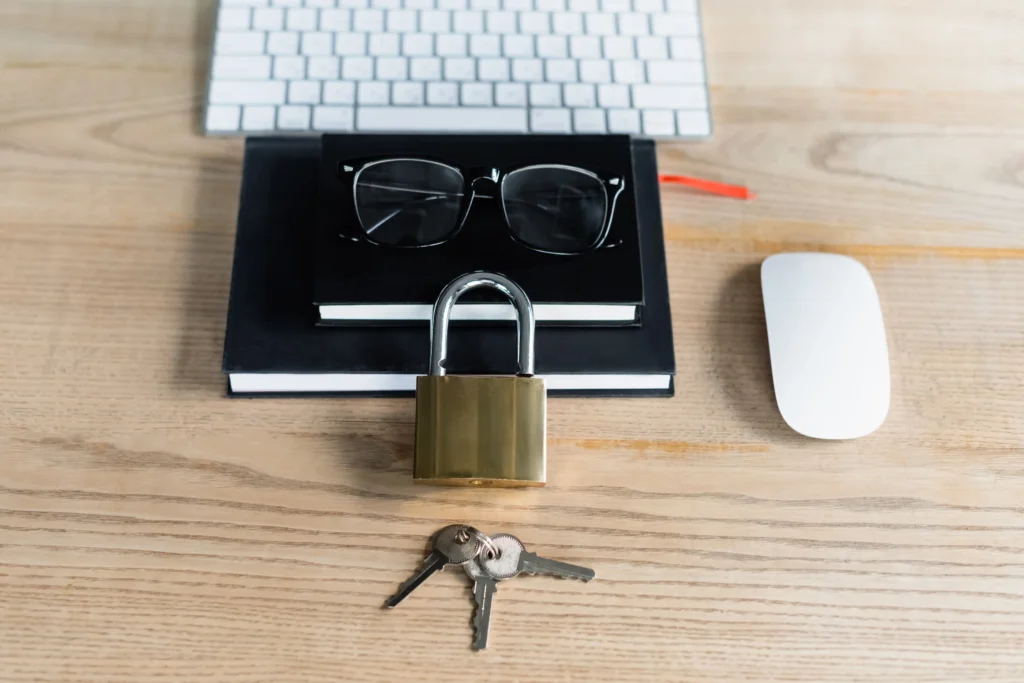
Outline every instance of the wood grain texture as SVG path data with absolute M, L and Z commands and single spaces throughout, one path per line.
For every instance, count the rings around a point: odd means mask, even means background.
M 412 400 L 225 400 L 219 368 L 240 171 L 241 143 L 196 135 L 214 11 L 209 0 L 4 0 L 0 16 L 0 681 L 340 681 L 410 680 L 743 681 L 1024 681 L 1024 80 L 1024 6 L 1017 0 L 704 0 L 716 135 L 711 143 L 661 145 L 662 170 L 749 184 L 760 198 L 737 203 L 666 187 L 663 197 L 679 376 L 674 400 L 551 400 L 550 486 L 538 491 L 443 490 L 412 486 Z M 878 434 L 849 444 L 808 441 L 786 430 L 773 404 L 756 267 L 770 253 L 800 249 L 840 251 L 863 259 L 877 280 L 887 321 L 893 372 L 892 414 Z M 471 593 L 459 571 L 435 576 L 396 611 L 379 607 L 422 558 L 428 533 L 453 519 L 519 535 L 536 552 L 595 567 L 599 580 L 586 585 L 544 578 L 518 579 L 499 587 L 489 652 L 470 654 Z

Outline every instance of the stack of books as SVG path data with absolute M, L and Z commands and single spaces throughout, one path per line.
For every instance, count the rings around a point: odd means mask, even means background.
M 255 138 L 247 140 L 223 362 L 231 396 L 336 395 L 351 396 L 414 395 L 416 376 L 426 374 L 430 343 L 429 318 L 433 303 L 446 284 L 463 273 L 484 270 L 502 273 L 519 284 L 533 300 L 536 316 L 536 373 L 545 378 L 551 395 L 672 396 L 675 364 L 654 142 L 621 136 L 326 136 L 320 138 Z M 463 168 L 511 169 L 533 164 L 562 164 L 620 175 L 626 180 L 615 206 L 610 247 L 568 257 L 533 251 L 513 242 L 493 206 L 475 203 L 458 235 L 441 245 L 411 249 L 382 246 L 350 238 L 359 225 L 351 205 L 351 188 L 343 188 L 338 169 L 358 160 L 387 157 L 436 159 Z M 468 293 L 454 308 L 447 367 L 452 374 L 510 374 L 515 366 L 514 308 L 501 296 L 484 290 Z

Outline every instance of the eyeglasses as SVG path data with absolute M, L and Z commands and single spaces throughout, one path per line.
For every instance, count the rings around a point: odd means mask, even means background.
M 492 195 L 480 193 L 487 182 L 496 187 L 508 233 L 513 240 L 535 251 L 558 255 L 577 255 L 600 248 L 609 237 L 616 200 L 626 184 L 622 176 L 603 178 L 591 171 L 573 166 L 554 164 L 531 165 L 504 172 L 498 169 L 470 171 L 434 160 L 418 158 L 392 158 L 369 161 L 360 165 L 338 164 L 339 177 L 351 177 L 351 201 L 362 232 L 359 238 L 379 246 L 414 248 L 440 245 L 453 239 L 460 232 L 475 199 L 495 199 Z

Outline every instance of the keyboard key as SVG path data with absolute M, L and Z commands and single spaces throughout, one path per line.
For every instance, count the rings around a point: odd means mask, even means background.
M 436 55 L 448 57 L 465 56 L 467 53 L 467 36 L 460 34 L 437 34 L 435 43 Z
M 599 106 L 606 109 L 617 107 L 626 108 L 630 107 L 630 98 L 628 86 L 622 85 L 602 84 L 598 86 L 598 98 Z
M 534 107 L 557 107 L 561 106 L 561 87 L 557 84 L 537 83 L 529 85 L 529 97 L 530 105 Z
M 500 10 L 500 0 L 469 0 L 469 5 L 471 9 L 478 10 Z
M 586 33 L 592 35 L 615 35 L 616 31 L 615 15 L 611 14 L 605 14 L 593 12 L 585 12 L 584 19 Z
M 336 7 L 336 0 L 305 0 L 305 4 L 307 7 L 324 8 L 331 8 Z
M 611 76 L 611 63 L 605 60 L 586 59 L 579 62 L 580 79 L 584 82 L 589 83 L 610 83 L 612 79 Z
M 526 107 L 527 102 L 527 94 L 526 85 L 519 83 L 500 83 L 495 86 L 495 98 L 498 106 Z
M 557 12 L 552 15 L 552 28 L 554 33 L 574 37 L 583 33 L 583 14 L 575 12 Z
M 695 38 L 669 38 L 671 58 L 677 60 L 702 60 L 702 52 L 699 40 Z
M 467 9 L 467 0 L 437 0 L 437 5 L 438 9 L 453 10 L 463 10 Z
M 542 35 L 537 37 L 537 55 L 544 58 L 563 58 L 568 57 L 568 50 L 567 37 L 559 35 Z
M 446 58 L 444 61 L 444 79 L 448 81 L 472 81 L 476 79 L 475 59 L 466 58 Z
M 649 15 L 636 13 L 623 13 L 618 15 L 619 33 L 625 36 L 644 36 L 651 35 L 651 28 Z
M 321 31 L 342 32 L 346 32 L 350 30 L 351 24 L 351 12 L 347 9 L 326 9 L 321 11 L 320 18 L 319 27 Z
M 708 113 L 704 111 L 676 111 L 676 118 L 677 127 L 679 136 L 704 137 L 711 135 L 711 130 L 710 119 Z
M 477 66 L 479 79 L 482 81 L 496 81 L 503 82 L 509 80 L 510 73 L 509 60 L 500 58 L 489 58 L 487 59 L 480 59 Z
M 646 79 L 645 77 L 644 62 L 637 60 L 617 60 L 613 62 L 613 75 L 615 83 L 644 83 Z
M 470 108 L 448 107 L 402 108 L 374 107 L 360 107 L 357 111 L 357 130 L 364 131 L 449 132 L 456 130 L 463 132 L 507 132 L 524 133 L 528 132 L 526 110 L 517 108 Z
M 606 133 L 606 120 L 604 111 L 600 109 L 577 109 L 573 111 L 573 128 L 576 133 Z
M 529 11 L 533 10 L 533 4 L 532 0 L 502 0 L 502 8 L 509 11 Z
M 247 106 L 243 108 L 242 121 L 242 129 L 245 131 L 270 131 L 275 128 L 276 114 L 276 108 L 272 106 Z
M 241 81 L 215 80 L 210 84 L 209 99 L 211 104 L 283 104 L 285 100 L 286 83 L 279 81 Z
M 630 0 L 600 0 L 601 10 L 603 12 L 615 13 L 630 12 L 632 9 Z
M 294 55 L 298 53 L 299 41 L 299 34 L 288 32 L 274 32 L 267 35 L 266 52 L 272 55 Z
M 286 10 L 286 28 L 290 31 L 314 31 L 317 27 L 317 11 L 313 9 L 299 8 Z
M 594 12 L 598 10 L 598 4 L 597 0 L 568 0 L 568 10 L 576 12 Z
M 631 85 L 633 106 L 639 109 L 705 109 L 707 105 L 707 99 L 705 89 L 699 86 L 671 85 L 645 85 Z
M 213 59 L 211 72 L 214 79 L 268 79 L 271 74 L 271 58 L 266 56 L 237 56 L 215 55 Z
M 434 80 L 441 80 L 442 75 L 441 62 L 440 58 L 414 58 L 410 60 L 410 75 L 413 80 L 425 81 Z
M 607 36 L 602 39 L 604 57 L 608 59 L 633 59 L 635 56 L 633 39 L 621 36 Z
M 692 14 L 697 14 L 698 10 L 698 0 L 666 0 L 668 11 Z
M 681 61 L 653 60 L 647 62 L 647 82 L 657 84 L 665 83 L 676 84 L 704 84 L 704 73 L 703 64 L 699 62 Z
M 402 57 L 383 57 L 376 60 L 376 75 L 378 80 L 401 81 L 405 81 L 408 77 L 408 64 L 406 58 Z
M 534 108 L 530 110 L 530 123 L 531 131 L 535 133 L 571 133 L 571 126 L 570 111 L 566 109 L 554 109 Z
M 313 115 L 313 128 L 318 131 L 352 131 L 354 128 L 354 109 L 350 107 L 320 106 L 314 108 Z
M 642 112 L 643 131 L 645 135 L 663 137 L 670 137 L 675 135 L 675 123 L 673 113 L 669 111 L 654 111 L 648 110 Z
M 252 24 L 252 28 L 259 30 L 272 31 L 281 31 L 284 27 L 284 10 L 279 8 L 257 8 L 253 10 Z M 245 128 L 244 114 L 243 116 L 243 128 Z
M 407 9 L 422 10 L 431 10 L 435 7 L 434 0 L 404 0 L 403 6 Z
M 334 34 L 323 32 L 307 32 L 302 34 L 301 39 L 301 53 L 308 56 L 321 55 L 331 55 L 333 48 Z
M 266 34 L 258 31 L 248 31 L 244 32 L 224 31 L 217 34 L 214 50 L 214 54 L 237 55 L 258 55 L 263 54 L 266 41 Z
M 312 79 L 327 80 L 336 80 L 339 76 L 340 71 L 339 58 L 331 56 L 329 57 L 313 57 L 308 60 L 307 67 L 308 77 Z
M 568 84 L 563 87 L 563 98 L 566 106 L 573 107 L 578 107 L 593 108 L 597 106 L 595 88 L 592 84 Z
M 461 103 L 465 106 L 493 106 L 492 88 L 489 83 L 463 83 L 460 88 L 461 94 Z
M 233 132 L 238 130 L 241 117 L 241 107 L 234 105 L 212 105 L 207 108 L 205 127 L 208 132 Z
M 486 29 L 488 33 L 501 34 L 515 34 L 518 30 L 518 22 L 515 12 L 505 11 L 487 11 L 485 17 Z
M 344 81 L 332 81 L 324 83 L 323 89 L 323 102 L 326 104 L 353 104 L 355 101 L 355 83 Z
M 535 0 L 535 6 L 537 10 L 553 12 L 564 11 L 566 7 L 566 4 L 565 0 Z
M 635 45 L 637 55 L 640 59 L 647 60 L 664 60 L 668 58 L 668 48 L 666 39 L 664 37 L 652 36 L 637 37 Z
M 342 70 L 342 78 L 355 81 L 362 80 L 371 80 L 373 77 L 373 59 L 369 57 L 363 57 L 343 57 L 341 62 Z
M 608 126 L 609 132 L 615 133 L 640 134 L 640 116 L 638 111 L 626 109 L 612 109 L 607 112 Z
M 270 4 L 273 5 L 283 7 L 302 7 L 302 0 L 270 0 Z
M 427 101 L 428 105 L 458 105 L 458 85 L 455 83 L 446 83 L 432 82 L 427 84 Z
M 398 34 L 386 33 L 376 33 L 369 36 L 368 45 L 368 52 L 370 55 L 383 57 L 394 56 L 398 56 L 400 52 L 400 37 Z
M 357 32 L 374 33 L 378 33 L 384 31 L 384 14 L 382 10 L 378 9 L 365 9 L 363 10 L 354 10 L 352 21 L 353 30 Z
M 341 56 L 362 56 L 367 54 L 367 36 L 363 33 L 338 33 L 335 38 L 335 54 Z
M 340 8 L 357 9 L 365 9 L 369 7 L 369 3 L 368 0 L 338 0 L 338 5 Z
M 274 57 L 273 75 L 275 79 L 282 80 L 300 80 L 306 78 L 306 59 L 303 57 Z
M 539 82 L 543 80 L 543 62 L 538 59 L 512 59 L 512 65 L 513 81 Z
M 664 0 L 633 0 L 634 10 L 638 12 L 648 13 L 663 12 L 665 11 Z
M 525 11 L 520 13 L 519 18 L 519 29 L 521 33 L 538 35 L 551 33 L 550 20 L 550 14 L 546 12 Z
M 650 16 L 654 35 L 689 37 L 696 37 L 699 33 L 698 17 L 694 14 L 670 12 L 668 13 L 657 13 Z
M 373 8 L 387 10 L 397 10 L 401 8 L 401 0 L 370 0 L 370 7 Z
M 577 61 L 569 59 L 551 59 L 546 61 L 545 65 L 546 69 L 546 80 L 552 82 L 574 82 L 578 80 Z
M 453 15 L 453 31 L 456 33 L 469 34 L 482 33 L 484 29 L 483 24 L 483 12 L 472 10 L 456 11 Z
M 574 35 L 569 37 L 569 48 L 570 56 L 577 59 L 586 58 L 598 58 L 602 57 L 600 42 L 599 38 L 595 36 L 590 36 Z
M 451 14 L 447 11 L 432 10 L 430 11 L 422 11 L 420 14 L 420 31 L 427 33 L 447 33 L 451 31 Z
M 388 10 L 386 17 L 386 21 L 387 31 L 393 33 L 411 33 L 417 31 L 417 12 L 414 10 Z
M 277 117 L 277 128 L 283 130 L 308 130 L 310 123 L 310 107 L 306 106 L 283 106 L 278 108 Z
M 402 54 L 406 56 L 433 56 L 434 39 L 432 35 L 420 33 L 403 34 L 401 48 Z
M 422 106 L 424 103 L 424 87 L 422 83 L 405 81 L 392 83 L 392 104 L 399 105 Z
M 390 96 L 390 84 L 385 82 L 360 82 L 357 86 L 357 102 L 361 105 L 388 105 Z
M 535 56 L 535 44 L 533 36 L 525 35 L 504 35 L 502 39 L 503 54 L 507 57 L 531 57 Z
M 218 31 L 231 30 L 246 30 L 250 28 L 251 14 L 251 10 L 246 7 L 223 7 L 219 10 L 218 17 L 216 26 Z M 237 129 L 237 121 L 235 127 Z
M 316 104 L 320 103 L 321 82 L 317 81 L 293 81 L 289 83 L 288 92 L 288 102 L 294 104 Z
M 488 34 L 478 34 L 469 36 L 469 55 L 476 57 L 498 57 L 501 53 L 501 43 L 500 36 Z

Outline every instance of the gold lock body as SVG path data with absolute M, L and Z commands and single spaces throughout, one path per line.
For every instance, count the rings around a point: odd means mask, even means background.
M 414 476 L 416 482 L 455 486 L 528 487 L 544 486 L 546 479 L 546 390 L 544 380 L 532 377 L 480 376 L 447 375 L 418 377 L 417 384 Z

